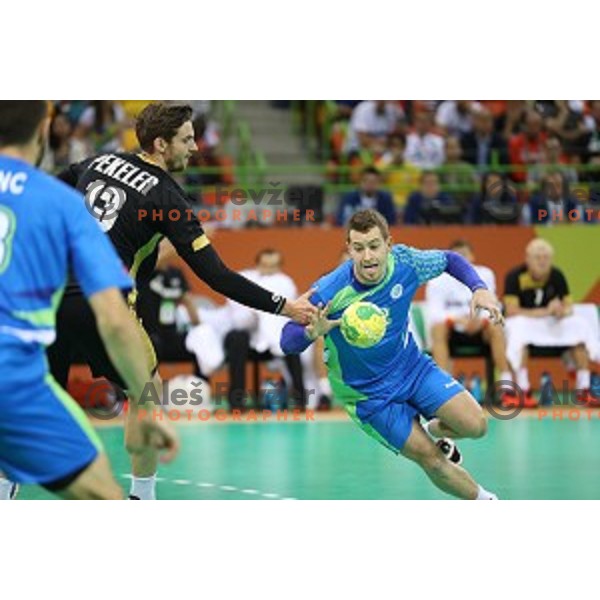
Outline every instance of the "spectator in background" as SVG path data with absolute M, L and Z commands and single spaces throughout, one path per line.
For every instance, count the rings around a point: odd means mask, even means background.
M 48 148 L 44 155 L 41 168 L 48 172 L 53 172 L 84 160 L 87 156 L 87 149 L 86 145 L 72 137 L 72 126 L 66 115 L 57 111 L 51 121 L 48 144 Z
M 533 110 L 528 110 L 525 117 L 524 126 L 524 131 L 511 137 L 509 143 L 509 154 L 511 165 L 526 167 L 544 162 L 543 145 L 547 136 L 543 131 L 543 119 L 541 115 Z M 526 181 L 526 168 L 513 172 L 513 179 L 518 182 L 522 182 Z
M 476 112 L 482 109 L 482 105 L 475 101 L 463 100 L 446 100 L 439 105 L 436 112 L 435 119 L 436 124 L 446 135 L 461 136 L 472 131 L 473 125 L 473 117 Z
M 589 162 L 590 157 L 600 156 L 600 100 L 593 100 L 589 102 L 589 114 L 584 117 L 584 124 L 586 132 L 582 144 L 584 150 L 583 155 L 584 162 Z
M 222 155 L 220 151 L 220 137 L 217 124 L 202 114 L 194 119 L 193 124 L 198 149 L 191 158 L 189 165 L 193 167 L 206 167 L 219 168 L 219 172 L 209 172 L 201 175 L 197 173 L 187 173 L 186 180 L 187 185 L 214 185 L 218 183 L 223 183 L 228 185 L 233 183 L 233 165 L 230 158 Z
M 536 400 L 532 397 L 527 365 L 529 345 L 544 347 L 568 347 L 573 349 L 577 369 L 576 390 L 582 390 L 579 402 L 590 403 L 594 400 L 589 394 L 590 383 L 589 359 L 599 360 L 598 342 L 585 320 L 573 314 L 573 306 L 567 281 L 562 271 L 553 266 L 554 249 L 547 241 L 537 238 L 527 244 L 525 264 L 512 269 L 506 276 L 504 301 L 506 312 L 507 357 L 516 375 L 516 382 L 525 394 L 525 407 L 536 407 Z M 503 406 L 518 406 L 519 397 L 504 395 Z M 596 399 L 595 405 L 600 404 Z
M 442 165 L 445 159 L 444 148 L 444 141 L 441 135 L 436 134 L 431 131 L 431 114 L 426 112 L 420 112 L 415 115 L 414 127 L 414 131 L 408 134 L 405 155 L 406 162 L 415 166 L 421 169 L 431 169 L 436 168 Z
M 557 135 L 551 134 L 546 139 L 543 145 L 543 153 L 542 164 L 535 165 L 528 170 L 527 184 L 532 185 L 539 184 L 546 174 L 550 172 L 558 172 L 562 173 L 565 180 L 568 184 L 576 183 L 578 179 L 577 171 L 573 167 L 569 166 L 569 158 L 563 151 L 563 147 L 561 141 Z
M 404 215 L 404 223 L 408 225 L 419 225 L 436 223 L 461 222 L 464 211 L 462 205 L 449 195 L 440 191 L 440 185 L 438 173 L 431 171 L 424 171 L 421 176 L 420 190 L 414 192 L 410 195 Z
M 383 176 L 387 187 L 392 193 L 395 205 L 402 209 L 405 207 L 409 194 L 418 186 L 421 172 L 417 167 L 405 163 L 404 157 L 405 147 L 405 138 L 401 135 L 394 135 L 390 137 L 388 144 L 388 150 L 375 162 L 375 166 L 379 169 Z
M 472 196 L 478 182 L 477 175 L 473 166 L 462 160 L 462 150 L 460 142 L 458 138 L 454 136 L 448 136 L 445 141 L 445 156 L 446 158 L 441 171 L 441 183 L 456 199 L 465 205 Z
M 363 101 L 354 108 L 350 122 L 346 152 L 350 154 L 359 152 L 364 150 L 379 153 L 383 152 L 386 146 L 388 136 L 400 130 L 404 115 L 398 104 L 390 101 L 378 100 L 376 101 Z
M 264 360 L 283 359 L 287 368 L 293 407 L 301 409 L 306 406 L 306 392 L 304 384 L 302 364 L 299 354 L 284 356 L 279 343 L 281 332 L 286 320 L 277 315 L 273 315 L 249 308 L 233 301 L 227 300 L 229 331 L 224 338 L 225 354 L 229 365 L 230 387 L 228 396 L 231 409 L 242 409 L 246 391 L 246 363 L 251 356 Z M 282 296 L 297 297 L 297 289 L 295 283 L 282 269 L 282 254 L 273 248 L 265 248 L 259 252 L 255 260 L 255 268 L 241 272 L 244 276 L 274 293 Z
M 519 218 L 520 212 L 516 191 L 503 175 L 496 172 L 489 172 L 482 179 L 480 192 L 472 199 L 468 209 L 467 218 L 467 223 L 474 224 L 516 224 Z
M 371 208 L 375 209 L 384 215 L 390 225 L 395 225 L 397 221 L 397 216 L 392 197 L 390 193 L 380 189 L 381 181 L 380 172 L 374 167 L 367 167 L 362 170 L 361 175 L 360 187 L 356 190 L 348 193 L 342 197 L 336 218 L 336 224 L 339 226 L 344 226 L 356 211 Z
M 553 133 L 559 137 L 566 149 L 567 154 L 576 157 L 580 160 L 583 156 L 583 146 L 587 131 L 586 130 L 583 113 L 584 109 L 584 105 L 583 101 L 571 100 L 572 101 L 558 100 L 556 101 L 547 101 L 553 103 L 554 109 L 548 116 L 545 121 L 547 131 Z
M 121 136 L 127 125 L 125 112 L 119 103 L 112 101 L 101 100 L 91 102 L 89 106 L 83 111 L 74 132 L 74 136 L 77 140 L 90 143 L 89 154 L 121 151 L 123 146 Z
M 558 221 L 566 223 L 573 221 L 568 218 L 568 213 L 572 210 L 577 209 L 578 205 L 574 198 L 570 195 L 569 188 L 562 173 L 557 171 L 554 171 L 545 175 L 542 180 L 540 192 L 532 197 L 528 205 L 525 206 L 523 212 L 523 220 L 524 224 L 551 224 Z M 582 212 L 583 221 L 586 214 Z
M 473 114 L 473 130 L 463 135 L 461 139 L 464 159 L 468 162 L 478 167 L 479 171 L 485 171 L 491 164 L 498 164 L 505 165 L 508 161 L 508 155 L 507 146 L 502 136 L 494 131 L 494 120 L 491 112 L 486 109 L 483 109 Z
M 490 346 L 494 364 L 500 373 L 500 381 L 513 381 L 506 356 L 506 345 L 503 327 L 490 326 L 489 320 L 485 317 L 471 315 L 471 300 L 472 294 L 469 289 L 445 272 L 440 276 L 428 282 L 425 291 L 425 319 L 430 333 L 432 356 L 439 366 L 450 373 L 450 345 L 486 344 Z M 449 249 L 463 256 L 472 265 L 475 259 L 471 244 L 465 240 L 458 240 L 451 244 Z M 495 294 L 496 286 L 496 279 L 492 270 L 485 266 L 473 265 L 474 269 L 491 292 Z
M 528 103 L 524 100 L 510 100 L 506 102 L 506 108 L 505 112 L 495 119 L 495 130 L 499 132 L 504 140 L 508 143 L 513 135 L 519 134 L 528 109 Z

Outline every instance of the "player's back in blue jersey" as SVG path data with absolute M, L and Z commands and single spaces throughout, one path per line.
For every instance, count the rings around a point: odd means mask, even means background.
M 52 484 L 84 468 L 95 458 L 100 444 L 81 411 L 48 373 L 44 347 L 53 342 L 56 310 L 67 279 L 68 264 L 72 267 L 87 297 L 111 287 L 128 288 L 131 282 L 109 241 L 86 209 L 83 196 L 23 161 L 0 155 L 0 364 L 3 368 L 0 383 L 0 467 L 12 480 L 25 483 Z
M 462 389 L 456 381 L 420 352 L 408 329 L 410 304 L 419 286 L 444 272 L 447 264 L 446 252 L 435 250 L 424 251 L 398 244 L 388 253 L 386 273 L 381 282 L 373 285 L 364 285 L 356 278 L 352 261 L 348 261 L 320 279 L 312 286 L 317 289 L 310 300 L 316 305 L 331 303 L 330 319 L 339 319 L 348 305 L 360 301 L 369 301 L 386 311 L 388 319 L 386 333 L 380 342 L 369 348 L 359 348 L 348 343 L 338 328 L 332 329 L 325 339 L 325 360 L 334 395 L 344 402 L 349 413 L 365 430 L 394 451 L 401 449 L 410 433 L 413 418 L 419 413 L 429 417 L 443 404 Z

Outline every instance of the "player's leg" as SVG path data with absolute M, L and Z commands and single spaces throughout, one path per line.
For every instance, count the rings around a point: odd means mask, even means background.
M 484 413 L 479 405 L 468 391 L 455 379 L 436 364 L 428 357 L 422 354 L 411 366 L 410 376 L 407 376 L 409 402 L 417 412 L 431 419 L 427 425 L 428 432 L 433 436 L 442 438 L 447 437 L 456 439 L 461 437 L 476 438 L 482 437 L 486 433 L 487 425 Z
M 133 453 L 128 449 L 131 458 L 132 470 L 131 486 L 129 499 L 152 500 L 156 499 L 156 478 L 159 461 L 159 452 L 156 448 L 148 447 L 142 451 Z M 140 333 L 145 342 L 146 354 L 143 358 L 146 362 L 149 371 L 152 375 L 152 383 L 158 397 L 162 399 L 163 382 L 158 372 L 158 359 L 151 339 L 139 320 L 137 320 Z M 126 448 L 128 444 L 128 439 L 132 425 L 139 417 L 138 410 L 151 410 L 154 404 L 139 407 L 130 402 L 129 409 L 126 416 L 125 437 Z
M 502 327 L 489 324 L 482 329 L 482 335 L 483 339 L 490 347 L 491 352 L 494 365 L 499 370 L 500 374 L 499 381 L 512 381 L 512 377 L 506 353 L 506 340 L 504 331 Z
M 391 401 L 366 400 L 358 402 L 355 406 L 347 406 L 349 414 L 367 434 L 395 453 L 403 455 L 421 466 L 433 483 L 443 491 L 464 499 L 492 499 L 493 495 L 489 494 L 477 485 L 466 471 L 451 461 L 439 448 L 416 420 L 417 411 L 409 402 Z
M 432 354 L 434 360 L 443 370 L 450 371 L 450 366 L 449 339 L 451 330 L 446 322 L 435 323 L 431 328 Z
M 132 478 L 129 498 L 137 500 L 156 500 L 156 476 L 158 468 L 159 458 L 159 451 L 151 447 L 146 447 L 142 452 L 130 453 L 132 468 Z M 128 447 L 128 441 L 132 428 L 139 417 L 139 409 L 131 402 L 127 412 L 125 424 L 125 439 L 126 447 Z M 162 388 L 162 380 L 157 372 L 154 372 L 153 381 L 155 388 L 160 396 Z M 153 405 L 141 406 L 140 410 L 151 410 Z
M 123 499 L 123 494 L 121 489 L 117 484 L 113 477 L 107 457 L 104 453 L 100 453 L 94 461 L 75 477 L 73 477 L 44 485 L 45 488 L 61 497 L 65 499 L 94 500 L 118 500 Z
M 462 390 L 444 403 L 435 412 L 435 418 L 430 421 L 427 428 L 430 434 L 436 437 L 442 438 L 446 437 L 454 439 L 467 438 L 477 439 L 484 436 L 487 430 L 487 422 L 481 407 L 468 391 Z
M 495 495 L 488 492 L 478 485 L 467 471 L 449 460 L 436 445 L 417 421 L 413 421 L 411 432 L 401 451 L 402 455 L 418 464 L 422 468 L 434 485 L 443 491 L 459 498 L 468 500 L 483 499 L 496 499 Z
M 19 386 L 11 385 L 13 400 L 0 408 L 0 468 L 13 481 L 25 484 L 38 484 L 64 497 L 108 499 L 121 497 L 121 491 L 113 479 L 99 439 L 82 410 L 45 370 L 45 363 L 41 355 L 40 360 L 34 359 L 34 376 L 18 377 Z

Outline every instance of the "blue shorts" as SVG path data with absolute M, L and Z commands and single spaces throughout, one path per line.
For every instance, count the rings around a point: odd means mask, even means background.
M 395 453 L 399 453 L 405 444 L 411 432 L 414 420 L 419 415 L 429 418 L 433 417 L 437 410 L 454 396 L 466 390 L 461 384 L 426 355 L 419 353 L 419 357 L 411 366 L 409 374 L 402 378 L 403 383 L 390 398 L 369 398 L 347 408 L 350 415 L 364 431 Z
M 91 464 L 102 450 L 101 443 L 83 411 L 69 395 L 56 383 L 48 371 L 44 349 L 39 346 L 9 339 L 0 335 L 0 362 L 6 367 L 0 380 L 0 470 L 12 481 L 25 484 L 36 484 L 54 486 L 59 482 L 68 480 Z

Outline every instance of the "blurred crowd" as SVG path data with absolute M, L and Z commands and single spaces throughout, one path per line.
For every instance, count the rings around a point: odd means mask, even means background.
M 326 191 L 336 190 L 335 197 L 326 211 L 320 198 L 318 210 L 330 224 L 344 225 L 356 209 L 374 207 L 384 214 L 392 224 L 421 225 L 453 223 L 548 224 L 559 222 L 600 222 L 600 101 L 483 101 L 447 100 L 443 101 L 318 101 L 315 132 L 325 147 Z M 135 116 L 149 101 L 55 101 L 49 147 L 42 167 L 52 172 L 101 152 L 138 150 L 134 127 Z M 182 181 L 190 190 L 192 202 L 210 204 L 206 186 L 234 184 L 234 160 L 223 152 L 218 124 L 211 117 L 211 101 L 185 101 L 194 107 L 194 125 L 199 149 Z
M 600 212 L 600 101 L 483 101 L 448 100 L 440 101 L 337 101 L 327 129 L 330 178 L 338 182 L 345 180 L 357 184 L 357 190 L 341 198 L 335 221 L 341 226 L 355 209 L 376 205 L 391 221 L 413 225 L 439 223 L 502 223 L 599 222 Z
M 68 100 L 54 101 L 49 143 L 42 166 L 46 171 L 55 172 L 69 165 L 103 152 L 136 151 L 140 148 L 135 133 L 135 116 L 151 101 L 125 100 L 118 101 L 110 100 L 90 101 Z M 231 183 L 231 160 L 222 154 L 218 124 L 210 118 L 211 102 L 201 100 L 181 101 L 192 106 L 194 110 L 193 121 L 198 150 L 189 166 L 194 167 L 213 167 L 209 174 L 203 175 L 202 180 L 191 174 L 189 184 Z

